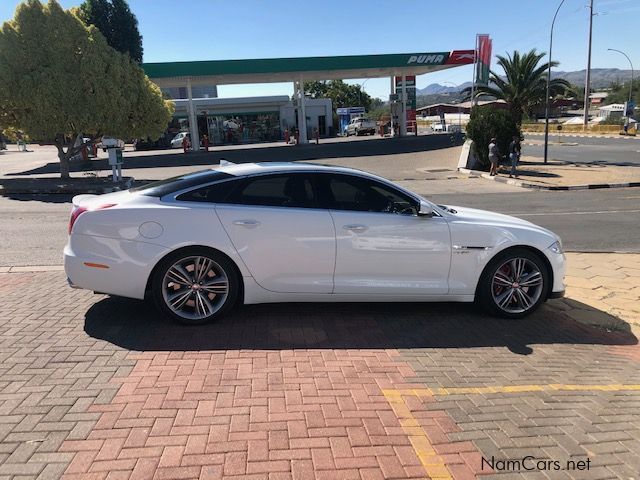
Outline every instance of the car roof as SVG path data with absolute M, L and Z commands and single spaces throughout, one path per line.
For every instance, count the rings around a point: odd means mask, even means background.
M 214 169 L 235 176 L 241 176 L 258 174 L 277 173 L 285 173 L 294 171 L 301 172 L 321 172 L 332 173 L 361 174 L 375 178 L 379 178 L 374 175 L 358 170 L 345 167 L 340 167 L 310 163 L 286 162 L 262 162 L 258 163 L 245 163 L 239 164 L 227 163 Z

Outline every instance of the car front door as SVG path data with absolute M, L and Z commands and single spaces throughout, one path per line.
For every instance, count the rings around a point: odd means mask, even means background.
M 448 278 L 451 255 L 450 233 L 446 219 L 437 215 L 430 217 L 417 215 L 418 208 L 416 200 L 387 184 L 371 179 L 354 175 L 316 174 L 316 180 L 322 206 L 327 207 L 334 221 L 337 242 L 336 263 L 334 278 L 334 293 L 348 294 L 407 295 L 439 295 L 448 293 Z
M 274 292 L 303 293 L 331 293 L 333 286 L 333 275 L 335 260 L 335 232 L 331 215 L 327 210 L 316 208 L 311 178 L 302 173 L 260 175 L 249 177 L 244 181 L 221 203 L 217 204 L 216 211 L 233 244 L 255 280 L 261 287 Z

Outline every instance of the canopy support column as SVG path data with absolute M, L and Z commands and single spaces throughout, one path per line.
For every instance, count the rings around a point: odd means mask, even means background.
M 401 107 L 400 130 L 400 136 L 403 137 L 407 136 L 407 84 L 406 75 L 403 74 L 401 78 L 401 84 L 402 88 L 401 93 Z
M 299 139 L 298 140 L 299 144 L 308 144 L 307 132 L 306 117 L 305 100 L 304 83 L 302 78 L 297 82 L 296 90 L 296 94 L 298 102 L 298 107 L 297 111 L 298 119 Z
M 189 120 L 189 124 L 191 143 L 191 147 L 193 151 L 199 151 L 199 134 L 197 120 L 197 115 L 194 107 L 192 91 L 191 78 L 187 78 L 188 107 Z
M 394 102 L 390 101 L 390 136 L 393 137 L 395 136 L 394 131 L 395 133 L 394 126 L 394 112 L 393 103 Z M 390 80 L 390 97 L 395 94 L 395 77 L 391 75 Z

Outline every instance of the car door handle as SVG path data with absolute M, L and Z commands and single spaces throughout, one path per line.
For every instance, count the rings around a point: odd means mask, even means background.
M 343 229 L 355 232 L 363 232 L 367 230 L 368 228 L 367 226 L 358 224 L 348 224 L 350 225 L 345 225 L 344 224 Z
M 260 223 L 259 221 L 255 220 L 238 220 L 233 222 L 234 225 L 242 226 L 250 228 L 252 227 L 256 227 L 261 224 Z

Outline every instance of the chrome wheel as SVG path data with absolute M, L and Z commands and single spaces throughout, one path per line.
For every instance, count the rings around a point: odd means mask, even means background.
M 205 256 L 189 256 L 178 260 L 167 269 L 162 281 L 162 295 L 166 306 L 175 314 L 184 319 L 196 321 L 205 319 L 216 313 L 224 304 L 229 292 L 229 279 L 223 268 L 213 260 Z
M 501 264 L 495 272 L 491 282 L 491 293 L 496 306 L 503 311 L 512 314 L 524 313 L 536 305 L 542 294 L 544 287 L 544 278 L 540 268 L 532 261 L 526 258 L 516 257 L 508 260 Z

